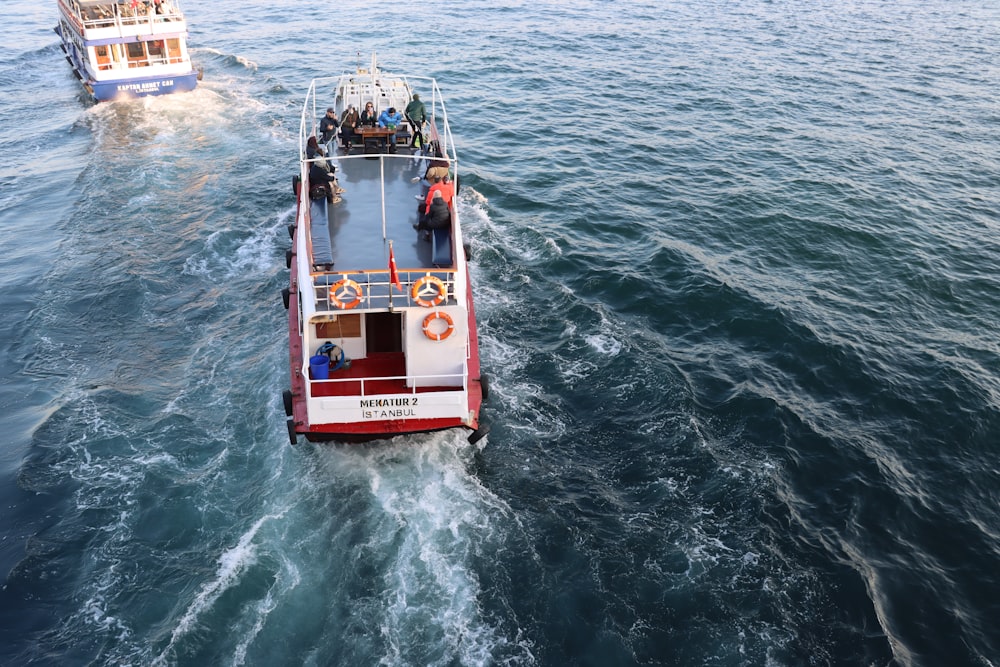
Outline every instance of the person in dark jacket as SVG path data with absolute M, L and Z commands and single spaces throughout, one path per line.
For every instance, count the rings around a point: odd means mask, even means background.
M 336 135 L 339 124 L 337 119 L 335 110 L 332 108 L 327 108 L 325 116 L 320 120 L 319 129 L 321 135 L 320 139 L 323 144 L 329 144 Z
M 451 212 L 449 204 L 446 202 L 440 191 L 436 191 L 432 197 L 431 202 L 426 212 L 420 216 L 420 222 L 414 227 L 419 231 L 424 231 L 424 240 L 430 240 L 430 230 L 442 229 L 446 229 L 450 227 L 451 223 Z
M 372 102 L 368 102 L 361 114 L 360 119 L 360 125 L 373 127 L 377 124 L 378 116 L 375 111 L 374 106 Z
M 360 116 L 356 108 L 351 104 L 343 113 L 340 121 L 341 129 L 340 134 L 343 147 L 345 150 L 349 151 L 355 135 L 355 129 L 360 122 Z
M 315 154 L 316 161 L 311 164 L 309 172 L 309 192 L 311 198 L 320 198 L 313 194 L 320 195 L 321 188 L 329 203 L 337 203 L 342 200 L 339 196 L 344 190 L 340 187 L 335 175 L 335 170 L 325 158 L 325 153 L 322 147 L 317 147 Z
M 431 230 L 450 228 L 451 222 L 451 213 L 449 205 L 444 199 L 439 190 L 434 196 L 427 214 L 426 227 Z
M 319 149 L 318 142 L 315 136 L 311 136 L 307 139 L 306 152 L 306 159 L 310 160 L 316 157 L 317 153 Z

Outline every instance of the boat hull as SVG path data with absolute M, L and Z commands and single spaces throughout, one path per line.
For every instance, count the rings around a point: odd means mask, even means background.
M 165 76 L 147 77 L 136 79 L 123 79 L 107 81 L 85 81 L 85 85 L 97 101 L 108 101 L 124 98 L 135 97 L 156 96 L 191 91 L 195 89 L 198 83 L 198 72 L 193 71 L 179 76 Z

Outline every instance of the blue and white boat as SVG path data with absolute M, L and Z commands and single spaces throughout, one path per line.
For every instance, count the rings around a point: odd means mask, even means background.
M 59 22 L 55 29 L 61 40 L 61 45 L 75 74 L 88 92 L 98 101 L 189 91 L 195 88 L 201 75 L 192 65 L 186 45 L 187 24 L 177 0 L 58 0 Z

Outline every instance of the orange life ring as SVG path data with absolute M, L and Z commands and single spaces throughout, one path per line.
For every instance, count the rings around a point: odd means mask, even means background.
M 415 282 L 411 289 L 411 296 L 414 301 L 424 307 L 430 307 L 438 305 L 444 300 L 447 293 L 447 288 L 442 280 L 432 275 L 425 275 Z M 424 289 L 429 285 L 433 285 L 436 290 L 436 295 L 431 299 L 422 298 L 432 293 Z
M 440 341 L 449 337 L 454 332 L 454 324 L 453 320 L 446 312 L 440 311 L 432 311 L 423 321 L 423 332 L 430 340 Z M 430 324 L 437 319 L 442 319 L 446 322 L 447 328 L 441 333 L 435 333 L 430 330 Z
M 351 309 L 360 304 L 363 298 L 363 291 L 360 285 L 355 281 L 345 278 L 330 286 L 328 294 L 330 302 L 338 308 L 343 309 Z M 347 294 L 339 292 L 345 289 L 349 289 L 353 291 L 354 297 L 352 301 L 341 300 Z

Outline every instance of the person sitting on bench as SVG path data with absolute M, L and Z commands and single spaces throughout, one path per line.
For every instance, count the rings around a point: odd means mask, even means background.
M 393 131 L 389 136 L 391 146 L 390 151 L 395 153 L 397 141 L 395 130 L 399 127 L 403 120 L 402 115 L 398 113 L 394 107 L 390 107 L 379 116 L 378 125 L 389 129 Z
M 314 153 L 315 161 L 311 164 L 309 173 L 310 193 L 310 198 L 321 198 L 318 196 L 314 197 L 314 192 L 319 195 L 319 187 L 322 186 L 329 203 L 336 203 L 342 200 L 338 195 L 345 190 L 340 187 L 334 174 L 335 168 L 331 167 L 322 147 L 317 146 Z M 314 137 L 309 138 L 315 142 Z
M 364 109 L 361 114 L 360 119 L 360 124 L 363 126 L 368 126 L 373 127 L 377 124 L 378 117 L 376 113 L 372 102 L 367 102 Z
M 356 108 L 351 104 L 342 114 L 340 122 L 340 134 L 343 148 L 349 151 L 353 140 L 355 136 L 355 128 L 360 122 L 360 117 Z
M 449 165 L 448 160 L 439 160 L 431 161 L 425 172 L 424 176 L 428 189 L 432 183 L 446 179 L 450 176 Z
M 432 197 L 431 203 L 426 213 L 421 215 L 419 223 L 414 227 L 419 231 L 424 231 L 424 240 L 430 240 L 430 232 L 434 230 L 450 228 L 451 222 L 451 212 L 448 204 L 440 191 L 435 191 Z
M 425 214 L 429 209 L 434 193 L 440 191 L 442 196 L 450 208 L 455 194 L 454 186 L 449 177 L 446 173 L 441 179 L 436 178 L 426 194 L 425 202 Z

